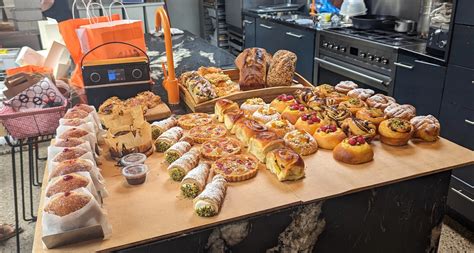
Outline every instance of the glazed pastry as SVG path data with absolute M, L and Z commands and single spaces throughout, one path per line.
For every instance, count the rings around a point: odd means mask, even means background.
M 376 135 L 377 131 L 377 127 L 372 123 L 371 122 L 355 118 L 346 118 L 341 124 L 341 129 L 345 132 L 347 136 L 351 137 L 352 136 L 363 136 L 367 142 L 370 142 Z
M 267 71 L 272 59 L 271 55 L 267 53 L 266 49 L 260 48 L 246 48 L 243 52 L 239 54 L 235 60 L 235 64 L 238 69 L 240 74 L 239 79 L 239 83 L 241 90 L 249 90 L 263 88 L 266 86 Z
M 212 169 L 214 173 L 222 175 L 228 182 L 235 182 L 244 181 L 252 178 L 256 176 L 258 171 L 258 161 L 251 156 L 245 155 L 233 155 L 225 157 L 218 160 L 212 165 Z
M 417 138 L 421 139 L 425 141 L 435 141 L 439 138 L 440 128 L 440 124 L 438 120 L 433 116 L 432 115 L 429 115 L 425 116 L 417 116 L 411 119 L 410 121 L 414 128 L 414 137 Z
M 351 112 L 347 109 L 343 107 L 337 108 L 338 107 L 327 106 L 329 107 L 325 107 L 325 110 L 323 114 L 326 120 L 328 120 L 338 124 L 339 126 L 342 122 L 342 121 L 352 116 Z
M 333 93 L 329 93 L 326 98 L 326 105 L 330 106 L 333 105 L 338 105 L 343 102 L 349 100 L 349 98 L 347 95 L 337 92 L 331 92 Z
M 202 157 L 208 159 L 212 160 L 216 160 L 226 156 L 239 154 L 241 150 L 241 143 L 237 140 L 233 138 L 219 138 L 217 139 L 212 139 L 205 142 L 201 145 L 201 153 Z
M 348 136 L 339 128 L 335 125 L 323 125 L 315 132 L 313 136 L 316 140 L 318 144 L 318 146 L 324 149 L 328 149 L 331 150 L 333 149 Z
M 48 185 L 46 192 L 46 197 L 50 197 L 58 193 L 68 192 L 82 187 L 86 187 L 90 184 L 89 179 L 81 175 L 74 173 L 70 174 L 69 174 L 59 177 L 53 178 Z
M 356 118 L 363 120 L 366 120 L 372 123 L 377 126 L 385 119 L 385 116 L 382 110 L 378 108 L 370 108 L 366 107 L 357 111 L 356 116 Z
M 178 159 L 178 158 L 182 156 L 191 149 L 191 144 L 185 141 L 178 141 L 165 151 L 165 160 L 169 163 L 171 163 Z
M 335 86 L 335 90 L 338 92 L 343 93 L 341 94 L 346 94 L 350 91 L 354 89 L 358 88 L 358 85 L 355 83 L 351 81 L 341 81 Z
M 406 145 L 413 134 L 414 129 L 412 125 L 408 120 L 397 118 L 391 118 L 381 122 L 378 129 L 379 130 L 380 138 L 381 142 L 390 145 L 395 146 L 399 146 Z
M 238 104 L 230 100 L 226 99 L 219 99 L 215 104 L 215 113 L 219 122 L 224 122 L 224 115 L 226 112 L 239 110 L 239 108 Z
M 198 194 L 202 192 L 206 184 L 210 169 L 210 165 L 206 163 L 202 163 L 193 169 L 185 176 L 181 182 L 181 186 L 180 188 L 182 193 L 184 197 L 189 198 L 195 198 Z
M 75 159 L 79 158 L 89 152 L 88 150 L 78 147 L 74 147 L 70 148 L 66 148 L 64 149 L 53 158 L 53 162 L 62 162 L 68 160 Z
M 366 107 L 367 105 L 365 102 L 358 98 L 350 98 L 350 99 L 339 104 L 339 107 L 343 107 L 349 110 L 352 114 L 352 115 L 356 115 L 357 111 L 358 111 L 361 109 Z
M 79 172 L 91 172 L 93 168 L 94 168 L 92 163 L 90 161 L 82 159 L 72 159 L 70 160 L 66 160 L 56 165 L 52 170 L 50 174 L 50 179 L 60 176 L 72 173 Z
M 286 134 L 283 139 L 284 139 L 286 145 L 294 150 L 299 154 L 303 156 L 309 155 L 314 153 L 318 150 L 318 145 L 315 139 L 308 133 L 302 130 L 295 130 Z
M 220 175 L 216 175 L 209 184 L 205 187 L 204 191 L 199 194 L 193 201 L 195 211 L 197 215 L 204 217 L 209 217 L 217 215 L 219 212 L 225 197 L 227 185 L 227 182 L 224 177 Z
M 392 103 L 386 108 L 385 108 L 384 112 L 387 118 L 400 118 L 402 119 L 409 120 L 416 116 L 416 110 L 413 106 L 408 104 L 400 105 L 396 103 Z
M 267 87 L 286 86 L 292 86 L 293 77 L 295 72 L 297 57 L 295 53 L 285 50 L 278 50 L 273 56 L 268 72 L 267 79 Z
M 151 125 L 152 135 L 152 139 L 155 140 L 162 134 L 169 129 L 173 127 L 177 126 L 177 119 L 173 116 L 172 116 L 168 118 L 160 121 L 154 122 Z
M 315 95 L 312 89 L 308 88 L 304 88 L 306 89 L 299 89 L 294 92 L 294 96 L 296 100 L 299 104 L 306 105 L 307 105 L 311 98 L 315 96 Z
M 349 97 L 358 98 L 364 101 L 366 100 L 373 95 L 374 95 L 375 92 L 373 90 L 369 89 L 360 88 L 356 88 L 348 92 L 347 94 Z
M 168 166 L 167 170 L 169 175 L 172 180 L 177 181 L 181 181 L 187 173 L 198 165 L 200 156 L 200 151 L 196 148 L 191 148 L 191 150 L 186 153 Z
M 373 160 L 374 153 L 371 147 L 365 140 L 364 136 L 354 136 L 345 139 L 334 148 L 333 152 L 333 156 L 335 160 L 350 164 L 359 164 L 368 162 Z
M 253 119 L 263 124 L 265 124 L 268 122 L 275 120 L 279 120 L 281 117 L 279 113 L 273 108 L 268 105 L 266 105 L 260 108 L 256 111 L 254 113 L 252 116 Z
M 85 136 L 89 134 L 90 133 L 82 129 L 76 128 L 70 128 L 62 133 L 62 134 L 58 137 L 62 139 L 75 138 L 80 138 Z
M 177 124 L 182 128 L 188 130 L 196 126 L 204 125 L 212 123 L 212 119 L 209 114 L 205 113 L 190 113 L 179 117 L 178 122 Z
M 179 141 L 179 140 L 183 135 L 183 129 L 180 127 L 172 127 L 159 136 L 155 141 L 155 145 L 157 153 L 158 152 L 164 152 L 168 149 L 173 145 Z
M 295 103 L 296 102 L 293 95 L 289 95 L 283 94 L 281 95 L 280 95 L 276 98 L 270 103 L 270 107 L 274 108 L 277 112 L 281 114 L 286 108 L 286 107 L 291 105 Z
M 204 143 L 204 142 L 214 138 L 221 138 L 226 136 L 227 132 L 227 130 L 223 125 L 219 124 L 207 124 L 209 125 L 197 126 L 190 130 L 189 135 L 192 139 L 194 143 Z
M 301 130 L 303 130 L 307 132 L 312 135 L 314 134 L 314 133 L 321 125 L 330 123 L 328 122 L 330 121 L 325 120 L 321 113 L 311 112 L 309 113 L 303 114 L 297 121 L 295 124 L 295 128 Z
M 91 200 L 91 196 L 87 195 L 83 193 L 72 191 L 74 192 L 68 192 L 60 193 L 52 197 L 52 198 L 47 204 L 44 209 L 45 213 L 53 214 L 62 217 L 77 211 L 81 209 L 88 204 Z
M 249 142 L 248 148 L 248 152 L 254 155 L 260 162 L 265 163 L 265 158 L 267 153 L 277 148 L 281 148 L 285 145 L 283 140 L 275 133 L 270 131 L 261 132 L 252 137 Z
M 326 105 L 326 101 L 327 102 L 325 98 L 323 98 L 316 96 L 314 96 L 310 98 L 307 104 L 307 106 L 311 109 L 315 111 L 323 111 Z
M 57 139 L 54 144 L 54 147 L 63 147 L 67 148 L 76 147 L 85 143 L 89 146 L 89 143 L 84 140 L 77 138 L 69 138 L 65 139 Z
M 298 180 L 304 178 L 305 174 L 305 165 L 303 160 L 299 154 L 292 150 L 287 148 L 280 148 L 271 151 L 267 153 L 266 158 L 266 168 L 276 175 L 279 181 L 291 181 Z
M 244 113 L 242 110 L 237 110 L 239 111 L 231 111 L 224 114 L 224 124 L 227 129 L 227 130 L 231 131 L 232 135 L 234 133 L 232 130 L 234 126 L 237 121 L 243 118 L 245 118 Z
M 335 88 L 331 85 L 327 84 L 323 84 L 314 88 L 314 93 L 318 95 L 319 97 L 323 97 L 324 98 L 331 93 L 335 91 Z
M 290 123 L 295 124 L 300 117 L 304 114 L 309 112 L 309 111 L 304 105 L 300 104 L 294 104 L 289 106 L 282 112 L 281 116 L 283 120 L 284 119 L 285 119 L 289 121 Z
M 254 120 L 248 119 L 242 119 L 235 124 L 233 130 L 234 131 L 237 138 L 238 139 L 245 145 L 247 145 L 251 137 L 255 136 L 257 133 L 266 131 L 269 129 L 263 125 Z
M 367 99 L 366 101 L 369 106 L 374 108 L 378 108 L 382 110 L 382 111 L 391 104 L 395 103 L 396 102 L 394 98 L 392 97 L 381 94 L 375 94 Z
M 288 120 L 282 119 L 281 120 L 277 120 L 268 122 L 265 126 L 271 131 L 276 133 L 279 138 L 283 138 L 286 133 L 291 131 L 294 130 L 295 130 L 295 128 Z
M 252 99 L 247 99 L 241 106 L 240 108 L 244 111 L 245 114 L 250 116 L 251 115 L 260 108 L 264 106 L 265 104 L 264 100 L 261 98 L 250 98 Z

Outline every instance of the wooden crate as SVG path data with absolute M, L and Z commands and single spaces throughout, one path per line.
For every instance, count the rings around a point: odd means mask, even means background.
M 215 103 L 217 100 L 225 98 L 236 102 L 240 104 L 244 102 L 247 99 L 251 98 L 258 97 L 262 98 L 265 102 L 269 103 L 270 102 L 279 95 L 284 94 L 291 94 L 298 89 L 305 87 L 313 87 L 313 85 L 299 74 L 295 73 L 293 84 L 294 85 L 288 86 L 270 87 L 266 88 L 244 91 L 240 91 L 232 94 L 207 101 L 197 104 L 196 103 L 188 90 L 179 82 L 180 94 L 180 98 L 184 101 L 188 108 L 194 112 L 213 112 Z M 233 81 L 238 82 L 239 78 L 239 69 L 226 69 L 228 70 L 223 70 Z

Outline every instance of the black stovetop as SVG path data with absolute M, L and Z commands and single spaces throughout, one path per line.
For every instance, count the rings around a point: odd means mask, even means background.
M 341 34 L 353 37 L 359 38 L 384 44 L 387 44 L 391 46 L 403 46 L 424 43 L 425 41 L 414 36 L 410 36 L 406 34 L 394 32 L 395 31 L 377 30 L 362 30 L 351 27 L 339 27 L 337 28 L 331 28 L 327 30 L 329 30 Z

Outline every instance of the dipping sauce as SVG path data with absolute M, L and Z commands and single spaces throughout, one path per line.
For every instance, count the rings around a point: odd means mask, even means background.
M 131 165 L 127 166 L 122 169 L 122 174 L 126 179 L 129 185 L 137 185 L 142 184 L 145 182 L 148 170 L 148 169 L 147 165 L 141 164 L 134 164 L 136 165 Z
M 121 165 L 127 167 L 125 166 L 140 164 L 144 164 L 145 161 L 147 157 L 145 154 L 139 153 L 134 153 L 124 156 L 120 161 L 120 163 Z

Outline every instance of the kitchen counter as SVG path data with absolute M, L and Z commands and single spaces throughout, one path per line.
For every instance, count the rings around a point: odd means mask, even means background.
M 426 43 L 421 43 L 423 44 L 419 44 L 404 46 L 400 47 L 399 50 L 403 53 L 407 53 L 412 55 L 420 59 L 425 61 L 443 66 L 447 64 L 446 60 L 442 57 L 431 55 L 426 51 Z

